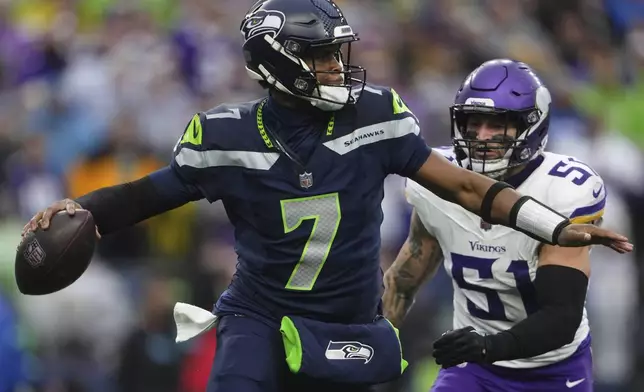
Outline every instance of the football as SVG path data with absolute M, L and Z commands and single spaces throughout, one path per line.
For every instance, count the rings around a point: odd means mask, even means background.
M 76 210 L 74 215 L 69 215 L 65 210 L 54 215 L 47 230 L 39 229 L 26 235 L 18 246 L 15 262 L 15 276 L 18 287 L 21 293 L 29 295 L 45 295 L 61 290 L 76 281 L 86 270 L 92 258 L 97 240 L 94 221 L 90 212 L 86 210 Z

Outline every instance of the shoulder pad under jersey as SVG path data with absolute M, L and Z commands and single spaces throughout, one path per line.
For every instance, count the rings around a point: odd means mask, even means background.
M 189 171 L 222 167 L 242 167 L 253 169 L 267 170 L 274 164 L 279 154 L 274 152 L 267 152 L 265 144 L 258 130 L 256 105 L 261 101 L 239 104 L 225 104 L 204 112 L 198 113 L 193 116 L 175 147 L 173 163 L 177 168 L 190 168 Z
M 570 218 L 573 223 L 585 223 L 598 222 L 603 215 L 607 196 L 606 187 L 601 177 L 587 164 L 577 160 L 573 157 L 545 152 L 544 169 L 531 187 L 547 189 L 546 201 L 549 206 Z
M 432 151 L 437 152 L 454 164 L 458 165 L 458 163 L 455 156 L 454 149 L 452 146 L 441 146 L 439 147 L 434 147 L 433 146 Z
M 258 102 L 253 100 L 253 102 L 230 104 L 222 104 L 207 111 L 195 114 L 186 128 L 178 144 L 189 148 L 202 151 L 222 149 L 226 150 L 231 149 L 239 149 L 244 140 L 248 140 L 244 135 L 249 131 L 253 131 L 257 132 L 256 128 L 255 107 Z
M 360 99 L 357 104 L 358 116 L 358 122 L 363 126 L 390 121 L 407 117 L 412 117 L 418 123 L 417 119 L 399 94 L 392 88 L 366 84 L 361 94 Z

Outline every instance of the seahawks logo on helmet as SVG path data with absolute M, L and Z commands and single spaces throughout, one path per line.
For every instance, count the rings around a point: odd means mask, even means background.
M 260 10 L 248 15 L 242 25 L 241 32 L 246 41 L 262 34 L 272 34 L 273 37 L 277 36 L 283 27 L 285 20 L 285 16 L 281 11 L 265 10 Z
M 329 341 L 325 354 L 325 357 L 330 360 L 349 360 L 354 359 L 359 360 L 363 360 L 366 365 L 373 358 L 374 352 L 373 347 L 356 341 L 346 342 L 339 342 Z

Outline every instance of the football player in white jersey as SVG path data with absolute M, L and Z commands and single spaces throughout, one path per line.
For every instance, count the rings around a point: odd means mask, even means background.
M 442 368 L 432 390 L 438 392 L 501 392 L 592 391 L 592 363 L 588 322 L 584 306 L 590 269 L 588 248 L 565 248 L 543 243 L 526 235 L 499 225 L 492 225 L 457 205 L 445 201 L 411 180 L 407 180 L 406 196 L 414 208 L 408 238 L 392 266 L 385 274 L 385 293 L 383 299 L 385 315 L 395 324 L 400 324 L 421 284 L 435 273 L 442 261 L 453 281 L 454 293 L 453 330 L 447 332 L 434 343 L 434 357 Z M 455 164 L 508 183 L 522 193 L 550 206 L 564 214 L 574 223 L 599 223 L 604 212 L 606 189 L 599 175 L 588 166 L 572 157 L 544 152 L 548 134 L 551 99 L 549 91 L 531 68 L 524 63 L 501 59 L 485 62 L 467 77 L 458 91 L 451 110 L 453 147 L 439 150 Z

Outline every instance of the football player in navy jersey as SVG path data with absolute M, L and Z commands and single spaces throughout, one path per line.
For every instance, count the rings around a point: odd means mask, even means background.
M 60 200 L 34 216 L 24 230 L 47 229 L 53 213 L 84 208 L 91 212 L 102 236 L 196 200 L 222 201 L 234 229 L 239 264 L 233 280 L 214 306 L 218 341 L 208 392 L 282 392 L 310 390 L 365 391 L 372 385 L 397 378 L 406 367 L 395 328 L 381 314 L 382 273 L 379 262 L 381 212 L 384 178 L 392 173 L 411 178 L 438 195 L 482 216 L 486 221 L 511 227 L 547 243 L 577 247 L 599 242 L 623 253 L 632 249 L 626 238 L 592 225 L 577 225 L 539 202 L 519 194 L 508 185 L 451 164 L 439 154 L 432 154 L 420 136 L 418 121 L 394 89 L 366 84 L 365 69 L 351 64 L 351 44 L 359 39 L 333 0 L 259 0 L 242 20 L 243 52 L 248 74 L 269 90 L 265 98 L 241 104 L 223 104 L 194 116 L 178 141 L 170 165 L 134 182 L 97 190 L 74 200 Z

